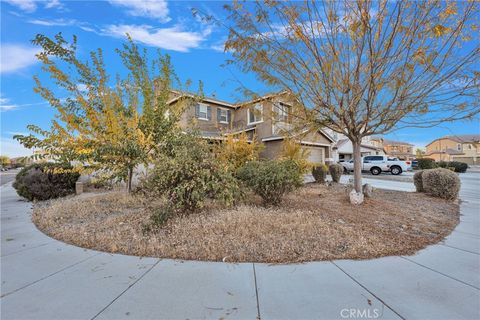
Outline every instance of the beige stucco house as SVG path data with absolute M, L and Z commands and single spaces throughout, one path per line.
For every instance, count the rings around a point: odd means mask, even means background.
M 411 160 L 415 158 L 415 154 L 413 149 L 414 145 L 407 142 L 392 140 L 381 137 L 371 137 L 371 143 L 375 146 L 383 149 L 384 153 L 390 156 L 396 157 L 401 160 Z
M 458 161 L 473 165 L 480 164 L 480 134 L 470 134 L 468 135 L 452 135 L 436 139 L 426 146 L 426 157 L 434 159 L 437 161 Z
M 332 161 L 332 147 L 334 140 L 329 134 L 322 130 L 309 130 L 297 127 L 292 123 L 291 110 L 293 103 L 288 92 L 279 92 L 270 94 L 251 100 L 235 104 L 210 97 L 203 96 L 193 103 L 189 104 L 180 119 L 180 126 L 185 129 L 196 129 L 204 139 L 217 140 L 223 140 L 229 135 L 245 132 L 250 139 L 255 139 L 265 145 L 260 155 L 263 158 L 274 159 L 280 157 L 282 151 L 284 138 L 288 137 L 301 144 L 303 149 L 308 150 L 308 160 L 313 163 L 323 163 Z M 172 91 L 173 93 L 168 103 L 172 104 L 178 102 L 187 95 L 193 97 L 193 95 Z

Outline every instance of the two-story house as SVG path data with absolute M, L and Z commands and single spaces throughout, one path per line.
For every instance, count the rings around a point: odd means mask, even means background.
M 382 148 L 386 154 L 391 156 L 396 157 L 401 160 L 411 160 L 415 158 L 414 145 L 406 142 L 387 139 L 380 137 L 371 137 L 371 143 L 377 147 Z
M 437 161 L 458 161 L 473 165 L 480 164 L 480 134 L 471 134 L 467 135 L 451 135 L 442 137 L 434 140 L 426 146 L 426 157 L 434 159 Z
M 292 101 L 288 92 L 279 92 L 270 94 L 251 100 L 235 104 L 227 102 L 211 97 L 203 97 L 189 105 L 182 115 L 180 121 L 180 126 L 185 129 L 197 129 L 204 139 L 221 140 L 227 136 L 245 132 L 250 139 L 255 139 L 265 145 L 260 155 L 263 158 L 274 159 L 280 157 L 282 152 L 284 138 L 289 137 L 303 146 L 308 152 L 308 160 L 314 163 L 323 163 L 332 161 L 332 145 L 334 141 L 332 137 L 322 130 L 314 130 L 300 129 L 292 124 L 294 120 L 291 115 Z M 175 103 L 189 94 L 173 91 L 172 99 L 168 100 L 170 104 Z
M 326 131 L 331 134 L 335 141 L 335 143 L 333 146 L 333 157 L 335 162 L 341 162 L 348 161 L 353 159 L 353 145 L 351 141 L 344 135 L 335 133 L 331 131 Z M 383 149 L 372 144 L 369 137 L 365 137 L 362 141 L 361 148 L 361 153 L 362 157 L 372 155 L 384 155 Z

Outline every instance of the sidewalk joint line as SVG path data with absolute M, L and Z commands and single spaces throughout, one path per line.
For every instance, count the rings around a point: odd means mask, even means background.
M 480 238 L 480 235 L 478 234 L 471 233 L 463 231 L 459 231 L 454 229 L 452 232 L 452 233 L 455 232 L 467 235 L 473 236 L 477 238 Z M 466 223 L 465 221 L 464 223 Z
M 21 249 L 21 250 L 10 253 L 3 255 L 1 255 L 1 259 L 2 258 L 16 254 L 27 251 L 33 249 L 34 249 L 51 244 L 52 244 L 58 241 L 55 240 L 51 240 L 51 241 L 32 247 Z
M 401 315 L 395 310 L 391 307 L 384 301 L 376 295 L 365 286 L 363 285 L 352 276 L 334 262 L 333 261 L 329 261 L 333 264 L 346 275 L 361 287 L 369 293 L 384 305 L 402 319 L 405 320 L 407 319 Z
M 101 253 L 97 253 L 93 255 L 92 255 L 77 262 L 71 265 L 65 267 L 55 272 L 41 278 L 23 286 L 12 291 L 4 294 L 0 296 L 0 299 L 24 289 L 33 285 L 39 282 L 49 278 L 57 274 L 77 265 L 100 254 Z
M 427 269 L 431 271 L 439 274 L 456 281 L 471 287 L 476 289 L 479 290 L 480 290 L 480 288 L 458 279 L 448 275 L 442 272 L 436 270 L 430 267 L 429 267 L 417 262 L 402 256 L 399 256 L 402 258 L 410 262 Z
M 462 251 L 473 254 L 478 255 L 480 255 L 480 253 L 475 252 L 464 249 L 449 245 L 442 243 L 439 244 L 450 248 L 451 248 Z
M 256 295 L 257 309 L 257 319 L 259 320 L 261 319 L 260 310 L 259 302 L 258 287 L 257 283 L 256 272 L 255 263 L 252 263 L 253 269 L 254 279 L 255 291 Z
M 158 259 L 151 267 L 140 276 L 137 280 L 132 283 L 116 297 L 109 303 L 103 308 L 94 316 L 90 319 L 93 320 L 95 319 L 109 307 L 118 299 L 124 294 L 132 287 L 138 282 L 156 266 L 161 260 L 162 259 Z

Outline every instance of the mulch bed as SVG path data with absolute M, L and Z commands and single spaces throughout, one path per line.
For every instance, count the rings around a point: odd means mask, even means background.
M 287 196 L 279 208 L 263 208 L 256 197 L 252 196 L 250 201 L 231 209 L 226 209 L 210 206 L 198 213 L 170 219 L 163 227 L 146 232 L 145 226 L 151 225 L 150 212 L 147 207 L 145 199 L 116 191 L 92 196 L 74 197 L 37 204 L 34 209 L 33 220 L 39 229 L 56 239 L 79 246 L 103 251 L 133 255 L 180 259 L 213 261 L 285 263 L 339 259 L 367 259 L 392 255 L 409 255 L 427 246 L 438 242 L 450 233 L 459 221 L 459 204 L 430 197 L 424 194 L 375 189 L 374 196 L 360 206 L 351 205 L 348 200 L 348 188 L 341 185 L 330 186 L 310 184 Z

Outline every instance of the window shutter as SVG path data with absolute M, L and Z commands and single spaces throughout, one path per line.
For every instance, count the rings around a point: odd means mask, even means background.
M 221 109 L 219 108 L 217 108 L 217 122 L 220 122 L 221 120 Z
M 207 106 L 207 118 L 208 120 L 212 120 L 212 117 L 211 106 Z
M 227 110 L 227 122 L 230 123 L 231 121 L 231 110 Z
M 200 112 L 199 108 L 200 108 L 199 104 L 196 104 L 195 107 L 195 117 L 198 118 L 199 118 L 199 114 Z

